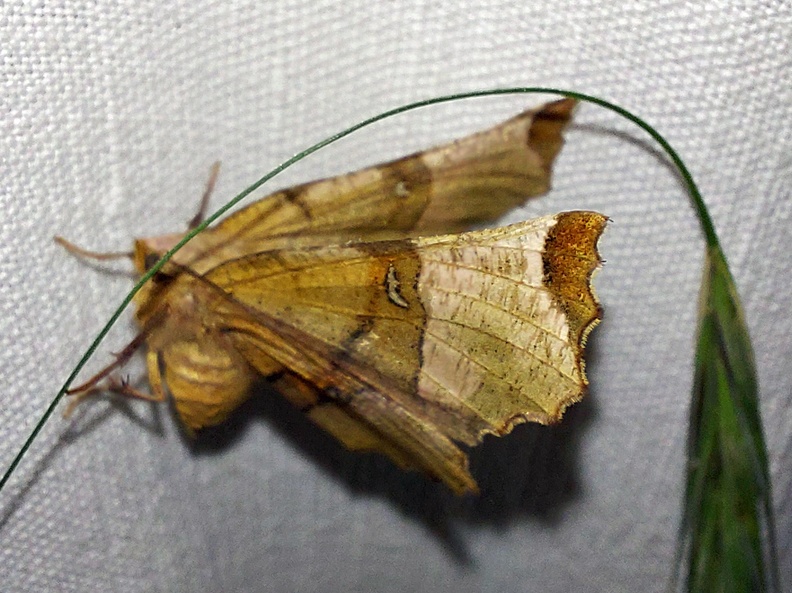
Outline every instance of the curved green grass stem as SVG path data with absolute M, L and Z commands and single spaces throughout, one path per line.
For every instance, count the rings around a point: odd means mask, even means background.
M 749 337 L 745 328 L 738 296 L 704 200 L 684 162 L 663 136 L 641 118 L 621 107 L 601 98 L 573 91 L 548 87 L 518 87 L 460 93 L 419 101 L 390 110 L 365 120 L 319 142 L 285 161 L 223 206 L 190 232 L 137 282 L 80 359 L 27 438 L 0 481 L 2 490 L 76 377 L 141 287 L 185 244 L 242 200 L 285 169 L 322 148 L 354 132 L 386 118 L 422 107 L 470 98 L 514 94 L 545 93 L 566 96 L 597 105 L 614 112 L 639 126 L 660 145 L 679 171 L 702 227 L 708 255 L 703 288 L 690 433 L 688 482 L 682 539 L 689 553 L 686 583 L 689 590 L 704 591 L 759 590 L 770 581 L 761 562 L 762 550 L 757 511 L 764 514 L 770 538 L 771 565 L 774 559 L 769 477 L 767 458 L 758 410 L 755 370 Z M 719 563 L 715 568 L 722 571 L 727 580 L 741 570 L 754 577 L 740 582 L 761 586 L 742 589 L 736 580 L 734 588 L 707 588 L 712 577 L 708 554 L 721 553 L 730 545 L 740 553 L 760 562 L 731 569 Z M 744 523 L 748 534 L 729 539 L 721 532 L 734 530 L 734 525 L 722 523 L 732 512 L 752 515 Z M 717 492 L 734 496 L 740 492 L 738 485 L 750 495 L 724 504 Z M 717 422 L 725 407 L 732 411 L 733 422 Z M 724 462 L 745 470 L 741 472 L 722 471 Z M 739 454 L 728 459 L 717 452 L 735 451 Z M 712 505 L 720 505 L 728 511 L 718 514 Z M 695 555 L 702 545 L 704 557 Z M 717 521 L 706 520 L 717 514 Z

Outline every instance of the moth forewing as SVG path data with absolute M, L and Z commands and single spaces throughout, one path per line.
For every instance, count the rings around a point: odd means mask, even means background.
M 559 419 L 565 407 L 582 397 L 586 384 L 582 360 L 584 337 L 601 315 L 589 281 L 600 260 L 595 247 L 606 218 L 592 212 L 571 212 L 500 228 L 452 235 L 330 247 L 266 252 L 226 262 L 207 273 L 204 279 L 230 298 L 219 314 L 234 347 L 257 369 L 260 360 L 274 360 L 295 378 L 283 381 L 287 394 L 304 412 L 352 448 L 375 449 L 390 456 L 401 465 L 415 467 L 442 479 L 456 491 L 472 490 L 466 457 L 451 441 L 475 445 L 485 433 L 503 434 L 524 420 L 548 423 Z
M 431 400 L 460 399 L 486 422 L 486 427 L 474 437 L 478 440 L 483 432 L 505 434 L 517 423 L 529 420 L 547 424 L 559 420 L 566 406 L 580 399 L 587 384 L 583 366 L 583 350 L 586 336 L 602 315 L 589 281 L 601 262 L 595 247 L 607 219 L 594 212 L 568 212 L 499 228 L 463 234 L 455 237 L 422 239 L 422 274 L 419 286 L 427 317 L 422 358 L 423 368 L 417 389 Z
M 179 419 L 191 431 L 222 422 L 248 395 L 257 376 L 269 377 L 288 399 L 350 449 L 377 450 L 402 466 L 423 470 L 459 493 L 476 490 L 466 456 L 456 443 L 474 445 L 487 433 L 504 434 L 521 421 L 553 422 L 568 405 L 581 397 L 586 385 L 582 359 L 585 336 L 601 315 L 589 281 L 599 261 L 595 246 L 606 219 L 590 212 L 560 214 L 497 229 L 455 234 L 473 224 L 493 221 L 513 207 L 549 189 L 551 168 L 576 102 L 566 98 L 526 112 L 490 130 L 376 167 L 283 190 L 252 204 L 194 238 L 136 295 L 137 314 L 148 349 L 147 362 L 151 387 L 156 397 L 172 396 Z M 141 274 L 183 235 L 136 240 L 134 262 Z

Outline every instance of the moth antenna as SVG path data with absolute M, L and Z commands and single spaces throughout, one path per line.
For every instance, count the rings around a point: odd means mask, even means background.
M 221 161 L 217 161 L 211 166 L 209 176 L 205 190 L 200 202 L 198 210 L 196 214 L 188 223 L 188 230 L 192 230 L 203 222 L 208 207 L 211 194 L 213 193 L 220 170 L 221 165 Z
M 80 247 L 60 236 L 55 236 L 53 240 L 73 255 L 80 258 L 99 260 L 110 260 L 127 258 L 132 259 L 134 254 L 131 252 L 97 252 L 85 249 Z

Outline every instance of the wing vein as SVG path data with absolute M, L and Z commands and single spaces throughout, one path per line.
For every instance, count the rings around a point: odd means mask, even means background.
M 447 323 L 479 332 L 526 354 L 538 362 L 554 370 L 560 375 L 569 379 L 574 382 L 575 378 L 567 374 L 556 368 L 552 364 L 538 356 L 537 354 L 516 343 L 512 342 L 505 338 L 479 328 L 473 328 L 450 319 L 441 320 Z M 464 351 L 448 342 L 436 333 L 430 331 L 427 326 L 425 332 L 433 336 L 452 349 L 466 356 L 468 360 L 476 361 L 471 357 Z M 482 364 L 481 366 L 489 371 L 489 368 Z
M 446 293 L 455 296 L 459 296 L 476 303 L 481 303 L 490 306 L 532 326 L 538 330 L 551 337 L 555 338 L 562 343 L 568 346 L 572 345 L 570 341 L 563 338 L 559 335 L 554 333 L 537 323 L 529 317 L 518 315 L 512 310 L 503 307 L 492 301 L 485 300 L 481 298 L 476 298 L 472 295 L 449 289 L 438 286 L 433 286 L 432 290 Z M 471 329 L 477 329 L 470 326 Z

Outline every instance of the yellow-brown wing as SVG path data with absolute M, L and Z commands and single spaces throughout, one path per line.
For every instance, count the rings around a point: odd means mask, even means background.
M 195 238 L 176 255 L 175 260 L 200 274 L 230 259 L 267 250 L 340 244 L 351 241 L 368 241 L 399 238 L 407 236 L 459 232 L 474 224 L 493 221 L 531 197 L 545 193 L 549 189 L 552 163 L 563 143 L 562 132 L 570 120 L 575 100 L 563 99 L 523 113 L 491 129 L 439 147 L 356 172 L 279 191 L 240 210 Z M 136 262 L 139 269 L 145 269 L 146 254 L 163 254 L 183 235 L 138 240 Z
M 582 397 L 586 384 L 582 358 L 585 336 L 601 316 L 589 279 L 600 262 L 595 246 L 606 219 L 597 213 L 574 211 L 501 228 L 446 236 L 268 252 L 232 260 L 212 270 L 200 280 L 229 296 L 212 309 L 224 334 L 249 364 L 265 373 L 274 362 L 288 370 L 280 384 L 288 398 L 349 447 L 382 451 L 402 466 L 418 468 L 446 482 L 454 491 L 463 492 L 476 488 L 467 470 L 467 457 L 454 443 L 476 444 L 485 433 L 506 434 L 516 424 L 528 420 L 546 423 L 559 419 L 565 407 Z

